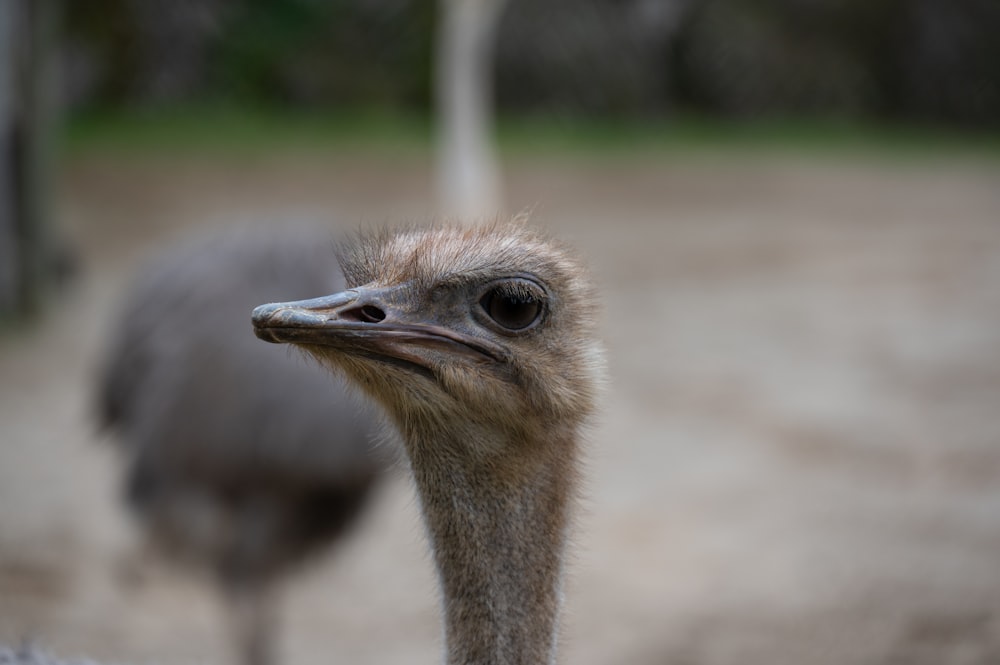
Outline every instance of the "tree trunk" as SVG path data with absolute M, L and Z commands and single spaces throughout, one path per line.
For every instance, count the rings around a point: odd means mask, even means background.
M 18 31 L 14 24 L 19 20 L 15 0 L 0 0 L 0 315 L 12 312 L 18 308 L 19 296 L 19 278 L 20 266 L 17 253 L 16 198 L 14 151 L 14 130 L 16 77 L 15 72 L 16 52 L 14 36 Z
M 31 316 L 40 310 L 51 267 L 49 224 L 51 219 L 53 154 L 55 43 L 57 19 L 57 0 L 0 0 L 0 314 L 16 317 Z

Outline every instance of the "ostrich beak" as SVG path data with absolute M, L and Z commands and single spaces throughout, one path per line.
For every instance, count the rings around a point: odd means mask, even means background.
M 251 317 L 253 328 L 257 337 L 265 341 L 276 343 L 303 341 L 299 339 L 303 331 L 318 330 L 328 327 L 330 322 L 339 320 L 338 313 L 358 300 L 358 292 L 353 289 L 339 293 L 313 299 L 260 305 L 253 310 Z
M 420 310 L 415 311 L 405 303 L 406 290 L 399 287 L 381 288 L 360 287 L 316 299 L 261 305 L 252 311 L 252 322 L 256 337 L 269 342 L 328 346 L 346 353 L 393 358 L 431 368 L 428 351 L 444 351 L 481 361 L 504 362 L 509 354 L 504 348 L 489 340 L 457 331 L 428 319 Z

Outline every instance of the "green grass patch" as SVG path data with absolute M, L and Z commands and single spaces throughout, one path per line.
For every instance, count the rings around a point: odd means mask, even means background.
M 1000 159 L 1000 132 L 975 132 L 909 125 L 886 125 L 801 119 L 742 121 L 690 116 L 634 121 L 601 121 L 510 118 L 500 123 L 499 132 L 501 146 L 512 151 L 596 152 L 610 154 L 668 154 L 718 151 L 798 153 L 817 155 L 883 154 L 888 157 L 907 157 L 963 155 Z
M 245 106 L 154 107 L 142 109 L 86 112 L 68 119 L 63 136 L 63 148 L 69 155 L 97 151 L 172 153 L 253 153 L 279 151 L 325 151 L 339 149 L 383 149 L 415 151 L 425 150 L 431 143 L 431 126 L 428 118 L 385 111 L 339 111 L 326 113 Z
M 930 127 L 794 119 L 741 122 L 691 116 L 676 116 L 643 120 L 623 120 L 504 116 L 498 122 L 497 138 L 504 154 L 534 154 L 615 156 L 646 155 L 656 156 L 725 151 L 800 153 L 812 155 L 883 155 L 890 158 L 964 156 L 1000 159 L 1000 132 L 972 132 Z M 69 154 L 115 151 L 143 153 L 258 153 L 306 151 L 361 151 L 423 154 L 433 149 L 434 129 L 430 116 L 381 110 L 352 110 L 318 111 L 231 105 L 217 105 L 90 112 L 71 117 L 64 131 L 63 149 Z

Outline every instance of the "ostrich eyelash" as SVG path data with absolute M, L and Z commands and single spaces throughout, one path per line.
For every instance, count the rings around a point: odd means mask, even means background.
M 537 286 L 523 279 L 515 279 L 496 283 L 489 289 L 496 294 L 511 301 L 524 303 L 531 302 L 543 302 L 547 300 L 547 294 Z

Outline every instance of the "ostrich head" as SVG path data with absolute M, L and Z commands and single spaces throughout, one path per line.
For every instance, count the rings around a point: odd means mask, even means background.
M 384 406 L 401 433 L 417 485 L 444 592 L 449 663 L 551 662 L 552 658 L 568 506 L 574 484 L 579 429 L 593 409 L 601 353 L 593 332 L 596 300 L 583 268 L 567 251 L 519 221 L 477 227 L 443 226 L 377 234 L 361 240 L 340 258 L 350 288 L 340 293 L 311 300 L 264 305 L 253 311 L 254 332 L 265 341 L 294 343 L 343 373 Z
M 559 427 L 576 427 L 593 410 L 595 376 L 601 357 L 592 332 L 596 301 L 583 269 L 566 251 L 520 222 L 472 228 L 445 226 L 369 235 L 342 253 L 341 262 L 350 289 L 335 295 L 310 300 L 261 306 L 252 314 L 256 333 L 264 341 L 297 343 L 327 364 L 340 369 L 386 408 L 405 435 L 411 427 L 455 427 L 461 425 L 506 430 L 513 434 L 535 427 L 550 432 Z M 466 454 L 494 454 L 508 451 L 469 449 Z

